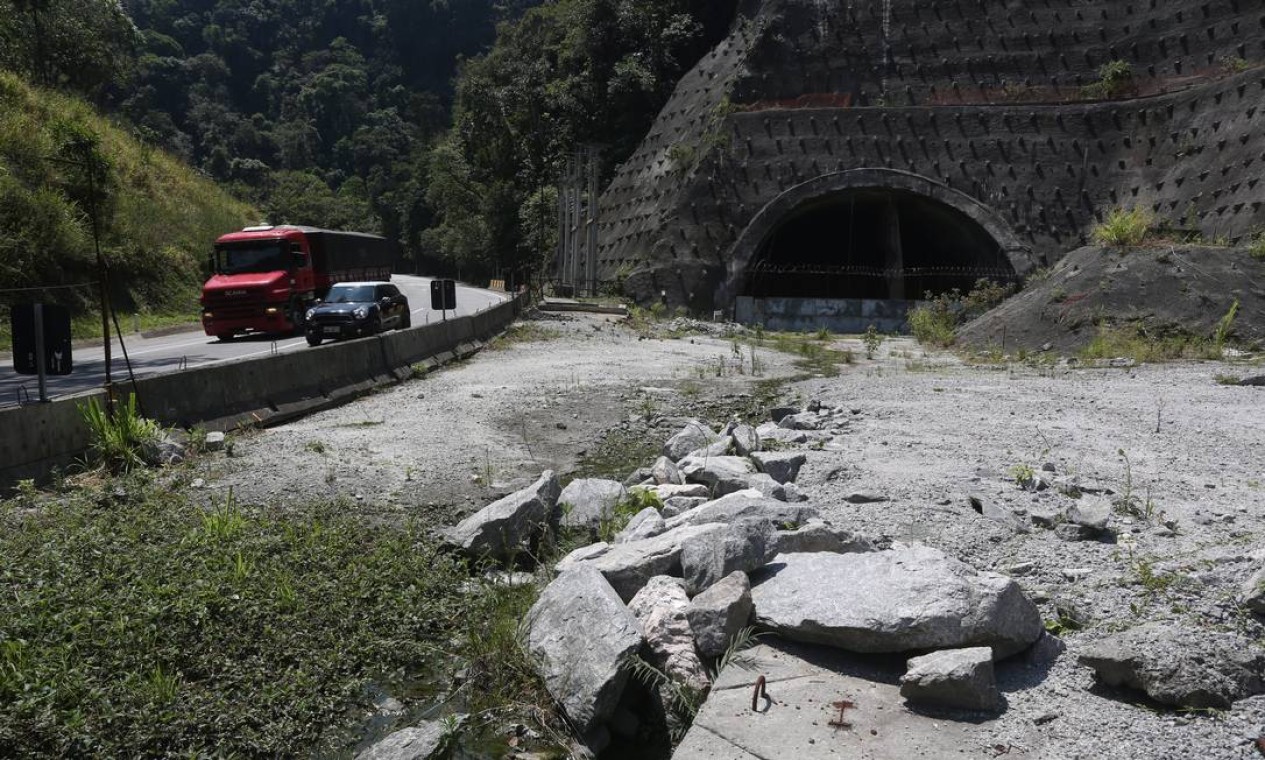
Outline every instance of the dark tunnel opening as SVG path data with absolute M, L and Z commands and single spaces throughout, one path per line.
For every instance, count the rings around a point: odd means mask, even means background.
M 928 197 L 902 190 L 859 189 L 840 192 L 803 204 L 784 219 L 763 242 L 748 267 L 744 295 L 760 298 L 919 300 L 955 289 L 968 293 L 980 278 L 1009 282 L 1017 280 L 1014 269 L 998 242 L 978 223 L 959 210 Z

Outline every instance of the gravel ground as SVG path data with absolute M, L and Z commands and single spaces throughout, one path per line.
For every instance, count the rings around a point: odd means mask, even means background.
M 1062 634 L 1068 651 L 1051 665 L 1033 666 L 1018 659 L 998 667 L 1008 709 L 997 719 L 977 724 L 978 746 L 945 749 L 948 756 L 991 756 L 995 745 L 1009 746 L 1006 756 L 1047 758 L 1258 758 L 1251 741 L 1265 732 L 1265 696 L 1242 701 L 1224 713 L 1181 713 L 1149 705 L 1140 694 L 1101 688 L 1075 658 L 1090 642 L 1144 620 L 1238 632 L 1260 643 L 1265 635 L 1260 619 L 1241 612 L 1231 599 L 1239 583 L 1263 562 L 1265 389 L 1217 385 L 1216 374 L 1257 374 L 1261 370 L 1217 363 L 1177 364 L 1119 369 L 1072 369 L 1060 366 L 968 365 L 947 354 L 927 354 L 909 339 L 888 339 L 874 361 L 859 359 L 835 377 L 811 377 L 786 384 L 784 398 L 852 409 L 845 434 L 809 445 L 798 483 L 829 520 L 870 536 L 928 542 L 982 569 L 1015 573 L 1049 619 L 1057 619 L 1056 604 L 1080 617 L 1085 627 Z M 549 468 L 571 473 L 605 440 L 632 440 L 652 449 L 674 431 L 680 415 L 696 412 L 720 422 L 728 408 L 751 404 L 757 380 L 793 376 L 792 357 L 762 349 L 763 376 L 739 375 L 727 338 L 642 339 L 610 317 L 579 316 L 528 322 L 520 335 L 544 340 L 512 341 L 461 364 L 301 421 L 241 438 L 230 457 L 208 458 L 202 467 L 210 494 L 232 487 L 243 500 L 262 503 L 332 496 L 347 498 L 371 515 L 418 515 L 447 524 Z M 1022 517 L 1068 499 L 1053 488 L 1033 494 L 1017 486 L 1014 467 L 1054 468 L 1044 476 L 1135 498 L 1138 516 L 1115 515 L 1117 541 L 1065 541 L 1052 530 L 1023 528 L 977 513 L 970 496 L 992 513 Z M 855 490 L 886 497 L 887 501 L 854 505 L 844 498 Z M 835 345 L 865 355 L 859 341 L 841 340 Z

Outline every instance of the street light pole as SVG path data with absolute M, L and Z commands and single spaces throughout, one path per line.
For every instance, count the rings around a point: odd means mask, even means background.
M 111 375 L 112 363 L 108 283 L 106 270 L 100 247 L 95 185 L 95 162 L 90 151 L 85 148 L 85 162 L 87 169 L 89 192 L 89 214 L 91 221 L 99 284 L 99 297 L 102 322 L 104 361 L 104 386 L 107 412 L 112 418 L 114 413 L 114 394 Z

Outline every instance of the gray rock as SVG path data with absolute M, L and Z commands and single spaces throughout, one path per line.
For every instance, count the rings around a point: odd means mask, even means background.
M 733 442 L 733 447 L 737 454 L 744 456 L 749 456 L 753 453 L 761 450 L 760 436 L 755 429 L 745 424 L 737 424 L 730 432 L 730 436 Z
M 771 476 L 781 484 L 796 480 L 800 467 L 806 462 L 806 455 L 801 452 L 756 452 L 750 456 L 759 470 Z
M 642 467 L 633 471 L 623 482 L 624 487 L 630 487 L 650 481 L 653 483 L 652 472 L 651 467 Z
M 1058 507 L 1052 506 L 1035 506 L 1029 510 L 1029 517 L 1034 526 L 1043 528 L 1052 529 L 1063 522 L 1065 518 L 1064 510 Z
M 660 575 L 681 576 L 682 543 L 705 533 L 724 531 L 721 525 L 709 524 L 705 525 L 687 525 L 647 539 L 609 546 L 604 551 L 582 554 L 577 549 L 557 564 L 557 572 L 564 573 L 577 566 L 586 565 L 599 570 L 623 600 L 631 600 L 650 578 Z
M 696 497 L 675 496 L 664 499 L 664 505 L 661 511 L 662 516 L 666 519 L 674 517 L 708 502 L 710 499 L 706 497 Z
M 641 625 L 643 636 L 650 652 L 649 662 L 677 682 L 701 691 L 710 685 L 710 680 L 695 648 L 695 637 L 687 612 L 690 602 L 681 579 L 664 576 L 658 576 L 650 579 L 629 603 L 629 610 Z
M 1252 611 L 1259 614 L 1265 614 L 1265 566 L 1257 571 L 1244 582 L 1240 588 L 1239 599 L 1240 604 Z
M 780 483 L 767 474 L 758 472 L 747 476 L 747 489 L 758 491 L 764 497 L 781 501 L 788 501 L 784 484 Z
M 715 442 L 718 436 L 710 427 L 697 420 L 690 420 L 682 429 L 667 440 L 663 447 L 662 454 L 675 462 L 680 460 L 690 452 Z
M 1147 623 L 1091 644 L 1080 654 L 1079 663 L 1093 668 L 1101 681 L 1112 686 L 1126 686 L 1141 690 L 1158 702 L 1188 708 L 1229 708 L 1234 701 L 1265 692 L 1265 653 L 1250 641 L 1235 634 L 1187 629 L 1168 621 Z
M 662 501 L 677 497 L 702 498 L 706 500 L 710 498 L 710 489 L 706 485 L 699 483 L 692 483 L 688 484 L 667 484 L 654 486 L 649 488 Z
M 794 445 L 803 444 L 808 441 L 808 436 L 804 431 L 792 430 L 775 426 L 770 429 L 766 430 L 762 427 L 758 430 L 762 441 L 762 448 L 767 448 L 766 441 L 775 441 L 781 444 Z
M 753 608 L 750 581 L 745 573 L 736 571 L 726 576 L 693 598 L 686 612 L 694 634 L 698 653 L 710 658 L 718 657 L 724 653 L 733 639 L 750 621 Z
M 806 412 L 788 415 L 777 422 L 780 428 L 793 430 L 819 430 L 821 419 L 816 413 Z
M 887 496 L 873 492 L 855 491 L 850 493 L 845 497 L 845 501 L 852 504 L 860 504 L 884 502 L 889 500 Z
M 791 406 L 782 406 L 770 409 L 769 413 L 770 417 L 774 423 L 780 423 L 781 420 L 789 416 L 799 414 L 801 410 L 797 407 Z
M 527 650 L 548 691 L 582 735 L 592 735 L 615 710 L 629 674 L 624 663 L 642 646 L 641 626 L 601 574 L 594 567 L 581 565 L 565 572 L 547 586 L 529 612 L 525 621 Z
M 141 447 L 141 456 L 147 465 L 154 466 L 164 466 L 177 464 L 185 460 L 187 453 L 184 445 L 164 433 L 158 438 L 145 441 Z
M 713 496 L 720 496 L 746 489 L 748 476 L 756 471 L 751 461 L 745 457 L 723 456 L 709 456 L 699 457 L 690 455 L 681 460 L 678 465 L 687 482 L 705 484 L 711 491 Z
M 794 482 L 782 483 L 782 487 L 785 501 L 794 503 L 807 501 L 808 497 L 800 491 Z
M 873 551 L 874 547 L 868 540 L 847 530 L 835 527 L 821 520 L 813 519 L 791 530 L 777 530 L 768 556 L 772 557 L 779 554 L 824 552 L 843 553 Z
M 639 512 L 630 519 L 628 523 L 615 537 L 613 542 L 617 544 L 647 539 L 662 533 L 666 530 L 664 521 L 658 510 L 652 507 L 647 507 Z
M 996 710 L 1000 703 L 1000 695 L 996 683 L 991 647 L 973 647 L 961 649 L 944 650 L 907 660 L 907 671 L 900 679 L 902 696 L 913 702 L 972 710 Z
M 932 548 L 920 545 L 899 545 L 887 551 L 842 554 L 826 553 L 783 554 L 752 577 L 757 622 L 790 639 L 828 645 L 859 652 L 899 652 L 920 649 L 990 646 L 998 659 L 1020 652 L 1038 639 L 1044 630 L 1039 612 L 1013 579 L 994 573 L 981 572 Z
M 533 485 L 496 501 L 444 532 L 445 540 L 468 555 L 477 558 L 488 557 L 503 561 L 508 560 L 519 551 L 533 548 L 540 537 L 551 530 L 560 490 L 554 471 L 545 471 Z
M 651 467 L 651 476 L 656 484 L 662 485 L 667 484 L 684 484 L 684 479 L 674 462 L 666 456 L 660 456 Z
M 1083 498 L 1072 504 L 1066 511 L 1066 518 L 1068 522 L 1088 529 L 1097 533 L 1104 531 L 1107 527 L 1112 514 L 1112 506 L 1108 500 L 1101 498 Z
M 683 542 L 681 558 L 682 575 L 691 594 L 698 594 L 734 571 L 750 572 L 764 565 L 773 539 L 774 527 L 766 520 L 746 519 L 727 524 L 720 530 L 698 535 Z
M 567 528 L 585 528 L 596 529 L 602 521 L 610 519 L 613 514 L 615 505 L 627 497 L 628 492 L 623 485 L 613 480 L 597 479 L 577 479 L 570 482 L 561 492 L 557 499 L 558 504 L 562 507 L 560 522 L 561 526 Z
M 700 525 L 710 523 L 725 523 L 744 518 L 766 519 L 779 528 L 799 525 L 818 516 L 818 512 L 812 507 L 802 504 L 792 504 L 765 497 L 756 490 L 744 490 L 713 500 L 681 514 L 666 523 L 669 530 L 684 525 Z
M 691 451 L 686 456 L 686 458 L 705 458 L 726 456 L 730 454 L 732 443 L 732 439 L 726 435 L 707 445 Z
M 441 757 L 448 735 L 447 726 L 441 721 L 424 721 L 418 725 L 394 732 L 356 755 L 356 760 L 430 760 Z
M 220 431 L 211 431 L 206 433 L 204 444 L 205 451 L 214 452 L 222 450 L 225 445 L 225 433 Z

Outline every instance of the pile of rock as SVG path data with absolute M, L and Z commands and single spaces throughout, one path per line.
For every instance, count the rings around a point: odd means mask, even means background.
M 846 423 L 835 409 L 781 409 L 775 421 L 757 428 L 735 423 L 718 432 L 692 419 L 665 443 L 661 457 L 627 481 L 577 480 L 562 491 L 549 471 L 530 487 L 493 503 L 446 533 L 449 543 L 473 556 L 508 561 L 558 526 L 595 530 L 630 493 L 652 492 L 663 506 L 643 508 L 611 541 L 584 546 L 564 558 L 525 622 L 527 648 L 548 689 L 591 750 L 600 751 L 613 733 L 628 733 L 638 725 L 621 702 L 629 676 L 628 661 L 636 654 L 684 687 L 702 692 L 710 685 L 706 663 L 722 655 L 743 628 L 753 624 L 792 640 L 824 644 L 855 652 L 934 652 L 911 661 L 906 687 L 910 699 L 973 709 L 992 709 L 999 701 L 990 662 L 1025 649 L 1043 634 L 1039 612 L 1011 578 L 978 571 L 925 545 L 898 545 L 880 551 L 868 540 L 824 521 L 793 485 L 806 456 L 800 451 L 768 450 L 767 441 L 807 440 L 805 430 L 829 437 Z

